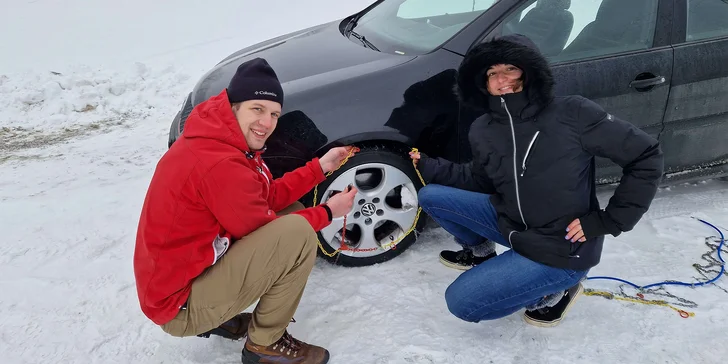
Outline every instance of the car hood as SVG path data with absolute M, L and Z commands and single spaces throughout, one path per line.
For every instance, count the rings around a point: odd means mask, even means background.
M 259 57 L 266 59 L 276 72 L 286 95 L 290 95 L 302 90 L 337 82 L 345 78 L 351 78 L 398 65 L 415 57 L 383 53 L 365 47 L 355 39 L 347 39 L 339 29 L 339 21 L 336 21 L 288 34 L 247 47 L 227 57 L 201 78 L 192 92 L 192 103 L 196 105 L 225 89 L 239 65 L 247 60 Z

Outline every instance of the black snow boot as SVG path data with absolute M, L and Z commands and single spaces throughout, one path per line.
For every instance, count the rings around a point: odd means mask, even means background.
M 552 307 L 545 307 L 534 310 L 527 310 L 524 314 L 524 318 L 527 323 L 537 326 L 544 327 L 552 327 L 557 325 L 561 322 L 580 294 L 583 293 L 583 287 L 580 281 L 576 286 L 572 287 L 565 291 L 563 296 L 557 304 Z
M 481 263 L 498 255 L 494 252 L 483 257 L 474 256 L 473 252 L 469 249 L 464 249 L 459 251 L 453 251 L 445 250 L 440 253 L 440 259 L 441 263 L 451 268 L 462 270 L 468 270 Z

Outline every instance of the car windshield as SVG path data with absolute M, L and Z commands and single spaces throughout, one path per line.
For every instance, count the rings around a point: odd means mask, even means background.
M 388 52 L 400 54 L 422 54 L 434 50 L 500 0 L 385 0 L 365 14 L 355 23 L 351 29 L 354 33 L 345 33 L 353 41 L 363 43 L 368 47 L 384 52 Z

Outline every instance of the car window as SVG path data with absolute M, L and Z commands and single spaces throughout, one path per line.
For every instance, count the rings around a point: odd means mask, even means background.
M 688 0 L 687 25 L 686 40 L 689 41 L 705 39 L 724 36 L 728 36 L 728 0 Z
M 502 34 L 520 33 L 526 35 L 536 43 L 547 58 L 552 62 L 563 62 L 610 55 L 630 51 L 648 49 L 652 46 L 657 20 L 657 9 L 659 0 L 533 0 L 526 3 L 504 20 Z
M 422 54 L 432 51 L 448 40 L 500 0 L 386 0 L 361 16 L 353 30 L 358 34 L 365 36 L 379 51 L 401 54 Z

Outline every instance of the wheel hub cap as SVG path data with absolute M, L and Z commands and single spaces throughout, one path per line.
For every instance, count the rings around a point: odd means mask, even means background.
M 367 203 L 362 206 L 361 211 L 362 215 L 368 217 L 373 216 L 376 211 L 376 206 L 372 203 Z

